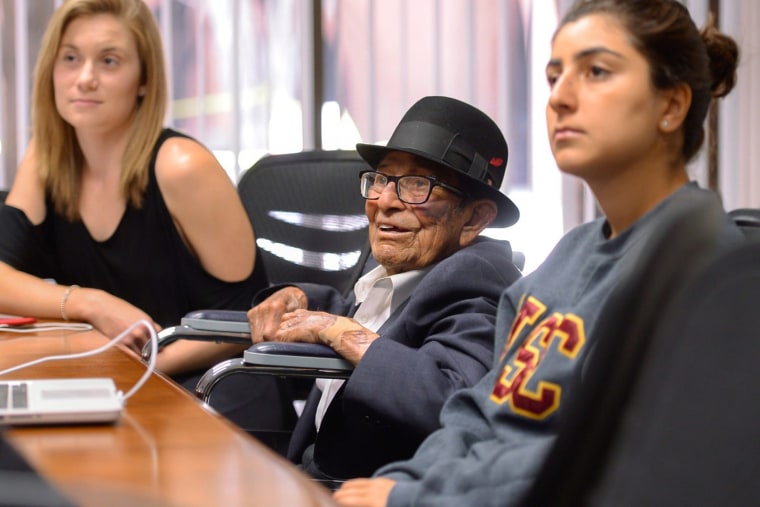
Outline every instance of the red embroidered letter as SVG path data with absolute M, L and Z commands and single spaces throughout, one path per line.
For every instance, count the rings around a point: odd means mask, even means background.
M 555 313 L 543 321 L 534 329 L 514 356 L 504 367 L 492 390 L 491 399 L 500 405 L 508 400 L 513 410 L 517 413 L 535 419 L 544 419 L 558 409 L 562 387 L 550 382 L 539 380 L 532 390 L 526 388 L 534 376 L 547 352 L 554 346 L 558 352 L 571 359 L 575 358 L 585 343 L 585 333 L 582 320 L 575 315 L 569 314 L 565 317 Z M 510 340 L 514 338 L 511 332 Z

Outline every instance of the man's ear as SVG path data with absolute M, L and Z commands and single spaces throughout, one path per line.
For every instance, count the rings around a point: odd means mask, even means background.
M 493 200 L 487 199 L 478 199 L 471 202 L 467 205 L 467 209 L 470 215 L 463 227 L 460 236 L 460 245 L 463 247 L 468 245 L 474 241 L 484 229 L 490 225 L 496 217 L 498 209 L 496 204 Z
M 663 97 L 665 101 L 663 112 L 661 116 L 659 125 L 661 130 L 666 133 L 670 133 L 679 129 L 682 125 L 690 109 L 692 98 L 692 91 L 690 86 L 685 83 L 680 83 L 671 89 L 663 91 Z

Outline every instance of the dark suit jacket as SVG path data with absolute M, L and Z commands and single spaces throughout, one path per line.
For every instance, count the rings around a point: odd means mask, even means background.
M 410 457 L 425 437 L 439 426 L 438 416 L 443 403 L 454 391 L 475 384 L 492 365 L 496 309 L 501 292 L 521 275 L 512 262 L 511 248 L 508 242 L 483 238 L 435 265 L 421 281 L 413 293 L 390 317 L 378 331 L 380 338 L 373 342 L 349 379 L 331 403 L 317 436 L 313 422 L 321 392 L 314 386 L 294 432 L 287 456 L 314 475 L 341 478 L 368 476 L 383 464 Z M 310 309 L 345 315 L 353 315 L 353 297 L 345 299 L 329 287 L 298 285 L 307 293 Z

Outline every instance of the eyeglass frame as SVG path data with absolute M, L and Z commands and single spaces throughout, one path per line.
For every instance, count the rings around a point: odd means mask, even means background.
M 393 176 L 374 170 L 364 170 L 359 173 L 360 185 L 360 192 L 363 198 L 367 200 L 376 200 L 380 197 L 379 192 L 377 197 L 373 197 L 365 196 L 362 191 L 364 186 L 361 184 L 366 174 L 375 174 L 380 175 L 386 178 L 387 182 L 382 190 L 384 191 L 388 184 L 392 182 L 395 184 L 396 195 L 401 202 L 413 205 L 418 205 L 426 203 L 429 199 L 432 193 L 434 187 L 439 186 L 463 198 L 468 197 L 466 192 L 441 181 L 433 176 L 421 175 L 409 175 Z M 404 178 L 421 178 L 427 180 L 430 184 L 426 198 L 419 202 L 410 202 L 401 197 L 399 181 Z

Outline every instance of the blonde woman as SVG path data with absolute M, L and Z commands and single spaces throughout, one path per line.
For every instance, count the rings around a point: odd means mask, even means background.
M 252 294 L 265 284 L 265 277 L 256 266 L 254 234 L 233 184 L 210 151 L 191 138 L 163 126 L 168 97 L 160 34 L 150 9 L 140 0 L 66 0 L 53 14 L 43 38 L 34 76 L 31 139 L 0 217 L 0 312 L 38 317 L 89 322 L 106 336 L 115 336 L 140 318 L 154 323 L 156 328 L 177 322 L 185 312 L 203 307 L 248 308 Z M 124 341 L 138 351 L 147 339 L 147 331 L 138 329 Z

